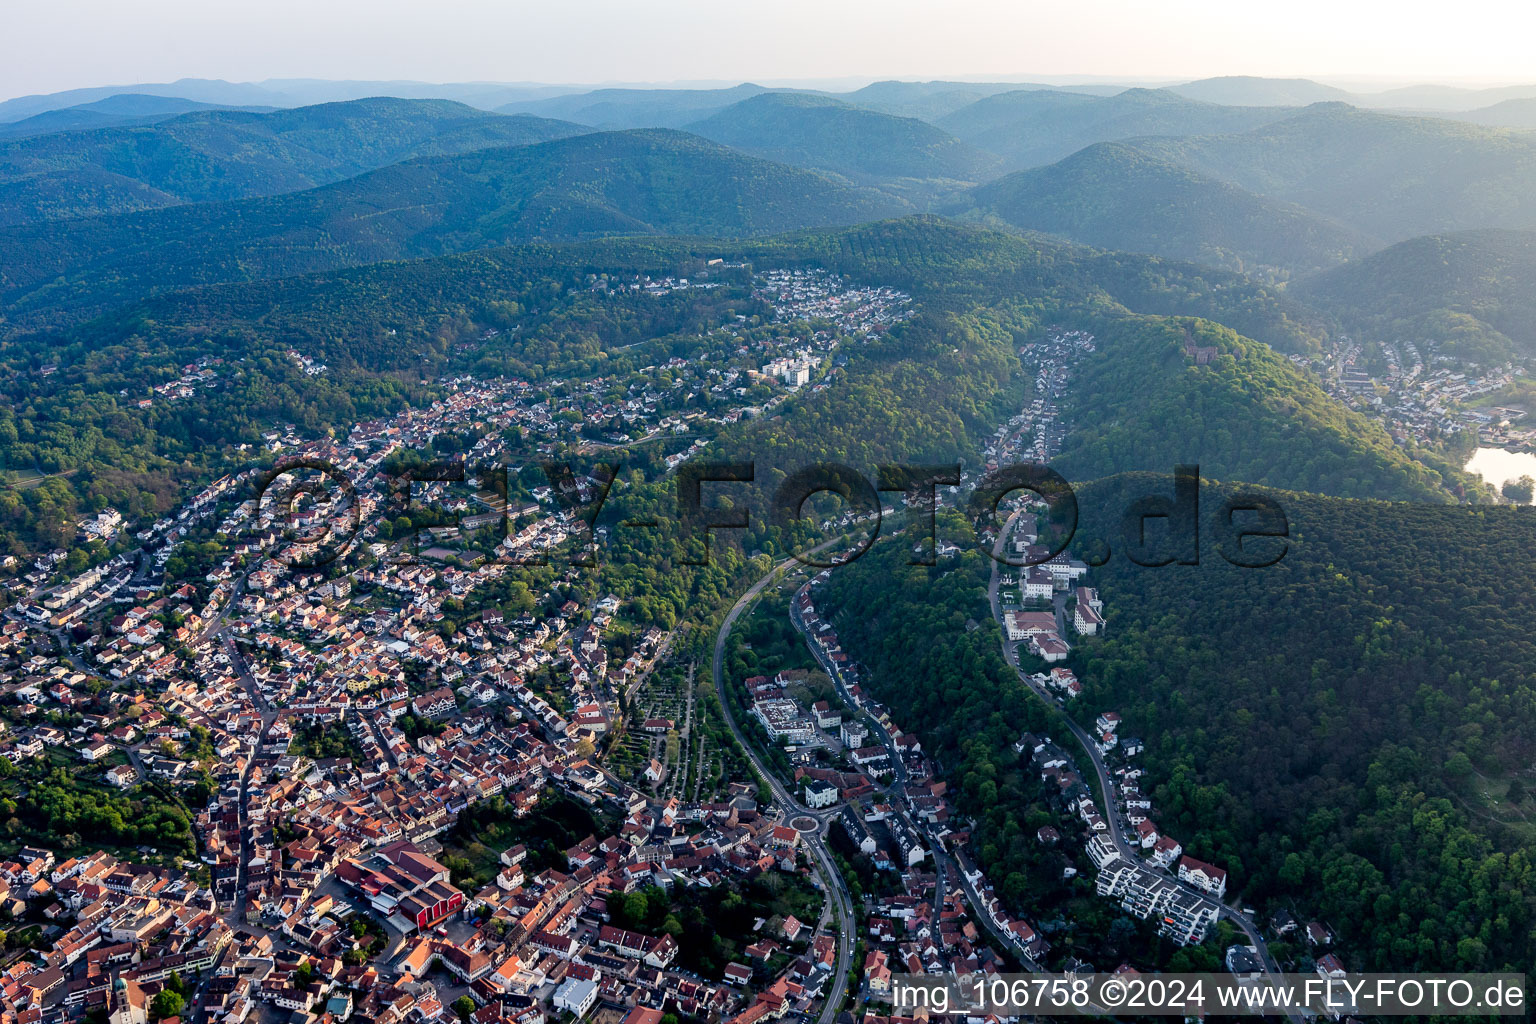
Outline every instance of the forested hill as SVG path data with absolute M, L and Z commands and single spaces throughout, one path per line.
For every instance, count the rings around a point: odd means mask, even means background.
M 784 258 L 795 258 L 878 279 L 955 304 L 988 302 L 1003 294 L 1026 300 L 1070 301 L 1073 308 L 1085 314 L 1109 297 L 1114 306 L 1148 314 L 1197 316 L 1216 320 L 1282 351 L 1316 351 L 1327 332 L 1317 313 L 1288 299 L 1278 290 L 1232 272 L 1133 253 L 1093 251 L 1078 245 L 1038 236 L 1025 239 L 973 225 L 964 225 L 932 215 L 919 215 L 839 232 L 806 232 L 763 244 Z
M 502 113 L 523 113 L 575 122 L 606 130 L 665 127 L 679 128 L 717 112 L 743 100 L 770 90 L 751 83 L 744 83 L 733 87 L 714 89 L 670 89 L 610 88 L 540 99 L 514 101 L 498 108 Z
M 1289 520 L 1290 544 L 1279 563 L 1261 570 L 1232 567 L 1214 549 L 1226 488 L 1208 487 L 1201 499 L 1204 545 L 1198 566 L 1138 567 L 1124 557 L 1120 512 L 1141 494 L 1172 494 L 1168 477 L 1141 475 L 1079 488 L 1082 550 L 1106 540 L 1115 553 L 1095 574 L 1109 616 L 1106 638 L 1080 641 L 1074 660 L 1086 690 L 1075 712 L 1082 722 L 1111 709 L 1148 745 L 1142 758 L 1159 827 L 1228 869 L 1245 902 L 1318 916 L 1336 929 L 1350 970 L 1517 969 L 1536 961 L 1536 887 L 1529 852 L 1536 840 L 1536 810 L 1529 800 L 1491 805 L 1517 777 L 1527 785 L 1536 746 L 1536 605 L 1512 596 L 1536 588 L 1536 515 L 1521 507 L 1466 508 L 1353 501 L 1298 494 L 1274 494 Z
M 1195 101 L 1166 90 L 1130 89 L 1112 96 L 1094 96 L 1062 91 L 1024 90 L 989 96 L 939 119 L 936 123 L 960 139 L 1003 157 L 1010 170 L 1050 164 L 1094 143 L 1162 135 L 1178 136 L 1245 131 L 1286 117 L 1294 111 L 1279 107 L 1233 107 Z
M 0 230 L 0 283 L 11 319 L 47 325 L 57 317 L 104 310 L 157 291 L 222 282 L 286 276 L 399 258 L 465 251 L 523 240 L 646 234 L 680 234 L 734 237 L 769 234 L 794 228 L 860 222 L 902 210 L 906 204 L 887 195 L 846 187 L 815 173 L 748 156 L 684 133 L 660 130 L 581 135 L 536 145 L 411 160 L 322 188 L 284 195 Z
M 1103 638 L 1076 638 L 1070 661 L 1086 692 L 1068 709 L 1081 723 L 1111 709 L 1147 748 L 1137 759 L 1158 828 L 1194 855 L 1228 869 L 1231 896 L 1257 909 L 1260 922 L 1279 909 L 1328 922 L 1348 970 L 1519 970 L 1536 958 L 1536 880 L 1528 851 L 1536 839 L 1528 765 L 1536 754 L 1535 607 L 1505 597 L 1531 571 L 1536 519 L 1528 510 L 1359 501 L 1268 491 L 1289 517 L 1289 546 L 1279 563 L 1262 569 L 1232 567 L 1216 551 L 1227 487 L 1207 484 L 1202 494 L 1200 565 L 1139 568 L 1126 558 L 1121 513 L 1141 496 L 1173 494 L 1167 474 L 1133 474 L 1078 487 L 1080 554 L 1112 554 L 1093 574 L 1109 617 Z M 1045 704 L 1025 689 L 1002 659 L 985 597 L 990 565 L 963 524 L 941 520 L 940 534 L 962 550 L 933 568 L 908 565 L 909 547 L 894 538 L 832 573 L 818 607 L 831 618 L 849 654 L 868 668 L 861 682 L 948 767 L 954 797 L 978 821 L 971 848 L 1010 905 L 1038 914 L 1076 896 L 1063 939 L 1100 960 L 1128 955 L 1097 916 L 1113 906 L 1064 881 L 1048 850 L 1029 840 L 1037 826 L 1058 821 L 1011 746 L 1023 731 L 1063 733 Z M 1219 956 L 1207 946 L 1175 955 L 1186 970 Z M 1482 794 L 1501 796 L 1516 777 L 1521 802 L 1492 807 Z M 1275 944 L 1281 958 L 1309 955 L 1304 945 Z
M 1502 101 L 1484 108 L 1464 113 L 1453 115 L 1456 119 L 1489 126 L 1529 131 L 1536 130 L 1536 98 L 1517 98 Z
M 1352 100 L 1351 93 L 1307 79 L 1284 79 L 1249 76 L 1222 76 L 1203 79 L 1169 87 L 1169 91 L 1190 99 L 1226 105 L 1301 107 L 1317 102 Z
M 1412 239 L 1294 285 L 1298 295 L 1327 310 L 1353 329 L 1375 337 L 1438 342 L 1443 351 L 1489 365 L 1500 363 L 1515 355 L 1536 355 L 1536 231 L 1484 230 Z
M 1266 287 L 1230 273 L 1124 253 L 1100 253 L 1067 243 L 1022 238 L 925 215 L 834 230 L 806 231 L 758 241 L 645 238 L 607 239 L 565 244 L 527 244 L 453 256 L 376 264 L 329 273 L 192 289 L 155 296 L 67 330 L 21 334 L 0 343 L 0 362 L 23 374 L 55 363 L 55 383 L 90 365 L 127 369 L 120 347 L 128 342 L 146 353 L 164 347 L 189 358 L 226 338 L 281 337 L 319 361 L 375 372 L 442 359 L 451 344 L 469 340 L 477 326 L 505 326 L 501 299 L 547 271 L 551 281 L 565 281 L 572 270 L 665 274 L 710 258 L 745 259 L 764 265 L 812 265 L 907 290 L 934 304 L 961 311 L 1009 296 L 1087 313 L 1100 310 L 1203 317 L 1241 325 L 1244 334 L 1301 350 L 1318 342 L 1301 311 Z
M 1122 143 L 1103 143 L 1086 148 L 1051 166 L 1018 172 L 972 190 L 965 198 L 973 216 L 994 216 L 1013 226 L 1056 234 L 1103 248 L 1151 253 L 1252 273 L 1303 274 L 1335 265 L 1380 246 L 1364 234 L 1293 205 L 1271 200 L 1160 159 Z
M 195 110 L 226 109 L 223 105 L 204 103 L 184 98 L 128 93 L 122 93 L 89 103 L 47 111 L 15 121 L 0 123 L 0 139 L 13 139 L 62 132 L 148 124 L 166 120 Z
M 756 241 L 616 239 L 569 245 L 532 245 L 257 283 L 218 286 L 159 296 L 71 330 L 18 336 L 0 343 L 0 463 L 9 468 L 70 473 L 17 496 L 9 509 L 20 537 L 45 513 L 29 507 L 46 497 L 60 523 L 90 494 L 137 508 L 134 492 L 153 483 L 163 499 L 167 473 L 217 465 L 231 445 L 259 441 L 264 423 L 291 422 L 315 432 L 345 427 L 395 405 L 420 382 L 453 371 L 540 379 L 565 372 L 587 377 L 630 371 L 656 359 L 635 342 L 734 317 L 733 301 L 699 289 L 659 304 L 645 294 L 615 302 L 591 291 L 588 274 L 695 274 L 712 258 L 771 266 L 821 266 L 863 282 L 910 291 L 924 315 L 921 327 L 902 331 L 902 344 L 868 346 L 868 360 L 846 368 L 847 386 L 797 399 L 781 433 L 750 423 L 737 435 L 767 457 L 886 461 L 924 456 L 970 459 L 997 422 L 1019 409 L 1017 347 L 1054 323 L 1121 319 L 1127 312 L 1193 314 L 1252 322 L 1252 332 L 1295 341 L 1306 337 L 1272 294 L 1240 277 L 1145 257 L 1101 254 L 1063 243 L 1038 243 L 925 216 Z M 202 357 L 222 358 L 240 382 L 144 410 L 126 399 L 180 376 L 182 366 Z M 331 373 L 311 378 L 298 369 L 289 350 L 331 365 Z M 661 356 L 689 355 L 685 344 Z
M 333 182 L 413 157 L 547 141 L 585 131 L 576 125 L 527 116 L 501 116 L 444 100 L 408 100 L 383 97 L 259 113 L 232 111 L 196 111 L 150 125 L 52 133 L 0 143 L 0 227 L 52 218 L 77 217 L 291 192 Z
M 1360 110 L 1344 104 L 1325 103 L 1240 134 L 1137 140 L 1138 148 L 1268 197 L 1299 204 L 1391 243 L 1430 233 L 1479 228 L 1536 226 L 1536 192 L 1528 186 L 1536 174 L 1536 136 L 1433 118 L 1417 118 Z
M 1065 450 L 1055 464 L 1073 481 L 1136 470 L 1170 472 L 1175 464 L 1199 464 L 1207 478 L 1257 483 L 1342 496 L 1444 502 L 1466 479 L 1453 467 L 1427 455 L 1415 462 L 1377 423 L 1337 402 L 1283 357 L 1219 324 L 1193 320 L 1148 322 L 1120 319 L 1107 321 L 1098 332 L 1098 351 L 1086 358 L 1063 405 L 1068 431 Z
M 983 181 L 994 174 L 1000 160 L 923 121 L 862 108 L 827 97 L 796 93 L 763 93 L 688 126 L 690 132 L 763 157 L 794 165 L 835 172 L 857 181 L 872 183 L 897 179 L 947 179 L 964 182 Z
M 862 107 L 904 117 L 914 117 L 933 122 L 943 116 L 991 95 L 1028 88 L 1056 90 L 1060 87 L 1044 85 L 1026 86 L 1015 83 L 994 83 L 937 81 L 915 82 L 888 80 L 873 83 L 851 92 L 839 94 L 837 98 Z M 1083 91 L 1099 89 L 1111 92 L 1116 91 L 1111 87 L 1090 87 Z

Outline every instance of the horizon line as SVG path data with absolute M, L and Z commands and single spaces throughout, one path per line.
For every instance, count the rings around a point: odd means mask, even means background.
M 737 79 L 616 79 L 593 82 L 476 79 L 444 80 L 405 78 L 335 78 L 307 75 L 243 79 L 186 75 L 162 80 L 78 85 L 60 89 L 19 93 L 0 97 L 0 103 L 86 91 L 111 90 L 127 95 L 136 89 L 198 82 L 261 88 L 289 83 L 368 84 L 435 87 L 472 86 L 495 88 L 560 89 L 574 93 L 604 89 L 683 90 L 727 89 L 747 85 L 777 88 L 829 91 L 852 91 L 882 82 L 1043 85 L 1061 87 L 1118 86 L 1128 88 L 1164 88 L 1225 79 L 1251 79 L 1261 81 L 1306 81 L 1323 86 L 1358 92 L 1368 86 L 1381 93 L 1423 87 L 1436 87 L 1474 91 L 1536 85 L 1536 75 L 1529 79 L 1503 77 L 1437 76 L 1422 78 L 1383 75 L 1305 74 L 1226 74 L 1191 77 L 1156 75 L 1075 73 L 1071 74 L 1031 74 L 1027 72 L 972 72 L 959 74 L 802 76 L 791 78 L 748 76 Z

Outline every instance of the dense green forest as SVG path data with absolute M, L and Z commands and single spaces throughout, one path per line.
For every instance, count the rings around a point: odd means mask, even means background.
M 1518 969 L 1536 953 L 1536 900 L 1528 848 L 1536 834 L 1528 767 L 1536 747 L 1536 693 L 1531 686 L 1526 603 L 1505 600 L 1511 574 L 1529 562 L 1536 520 L 1521 509 L 1473 509 L 1358 501 L 1268 491 L 1290 522 L 1284 558 L 1266 569 L 1237 568 L 1220 557 L 1222 504 L 1235 488 L 1207 484 L 1202 493 L 1200 564 L 1141 569 L 1127 558 L 1121 513 L 1137 498 L 1173 490 L 1167 475 L 1134 474 L 1079 488 L 1079 550 L 1112 556 L 1094 575 L 1111 617 L 1107 637 L 1080 641 L 1071 661 L 1087 690 L 1072 712 L 1082 722 L 1113 709 L 1148 746 L 1142 758 L 1159 827 L 1199 854 L 1227 867 L 1242 899 L 1267 913 L 1279 907 L 1328 921 L 1350 969 Z M 1028 835 L 1051 818 L 1031 774 L 1023 771 L 1010 745 L 1024 729 L 1064 736 L 1048 705 L 1029 694 L 1002 660 L 985 597 L 990 565 L 963 522 L 948 516 L 939 531 L 963 551 L 933 569 L 906 565 L 907 545 L 892 540 L 832 574 L 821 602 L 854 655 L 869 669 L 866 683 L 950 770 L 961 806 L 978 819 L 972 849 L 1010 903 L 1039 914 L 1075 898 Z
M 449 101 L 376 98 L 262 113 L 235 111 L 195 111 L 153 124 L 51 133 L 0 142 L 0 227 L 51 219 L 88 216 L 297 191 L 340 180 L 413 157 L 540 142 L 581 132 L 579 126 L 527 116 L 500 116 Z
M 668 624 L 682 617 L 692 601 L 707 607 L 726 593 L 747 555 L 777 557 L 806 545 L 815 531 L 806 522 L 786 532 L 770 522 L 771 496 L 791 471 L 827 461 L 849 465 L 872 480 L 880 463 L 972 463 L 995 423 L 1020 409 L 1029 388 L 1016 351 L 1055 322 L 1125 323 L 1127 332 L 1164 330 L 1162 319 L 1133 317 L 1092 282 L 1105 264 L 1072 248 L 1037 247 L 1008 236 L 918 219 L 763 243 L 746 250 L 763 260 L 790 256 L 864 279 L 910 287 L 922 305 L 920 315 L 878 340 L 853 349 L 829 387 L 797 395 L 769 417 L 751 420 L 721 435 L 702 457 L 754 461 L 754 482 L 710 487 L 730 505 L 748 507 L 751 527 L 743 533 L 720 530 L 710 547 L 717 562 L 700 571 L 684 567 L 681 558 L 702 554 L 695 540 L 688 551 L 679 550 L 674 484 L 646 484 L 634 471 L 611 495 L 601 521 L 615 528 L 613 578 L 621 596 L 639 598 L 652 620 Z M 657 530 L 625 530 L 618 523 L 657 520 Z M 1105 287 L 1118 287 L 1125 264 L 1113 263 Z M 969 274 L 973 261 L 984 261 L 993 276 Z M 1130 295 L 1139 295 L 1145 281 L 1134 275 Z
M 1377 247 L 1371 238 L 1295 206 L 1270 200 L 1146 154 L 1126 143 L 1103 143 L 1086 148 L 1051 166 L 1018 172 L 972 190 L 955 209 L 974 217 L 994 217 L 1014 227 L 1049 232 L 1102 248 L 1151 253 L 1255 274 L 1289 276 L 1332 266 Z
M 1021 809 L 1038 799 L 1038 781 L 1011 748 L 1024 731 L 1070 735 L 1045 704 L 1034 698 L 1002 657 L 1000 632 L 992 623 L 986 595 L 992 563 L 977 542 L 969 523 L 956 515 L 940 516 L 938 534 L 962 550 L 933 567 L 909 565 L 912 547 L 898 539 L 876 545 L 859 560 L 831 572 L 822 604 L 847 648 L 868 669 L 869 685 L 876 697 L 890 707 L 896 723 L 913 723 L 930 755 L 951 766 L 962 808 L 978 816 L 973 848 L 1006 899 L 1016 907 L 1053 880 L 1031 877 L 1034 842 L 1025 840 Z
M 1065 879 L 1063 868 L 1078 865 L 1071 849 L 1039 844 L 1034 835 L 1042 825 L 1063 825 L 1063 809 L 1046 791 L 1036 771 L 1012 746 L 1025 731 L 1055 738 L 1065 750 L 1077 750 L 1060 712 L 1034 696 L 1002 657 L 1000 634 L 985 597 L 993 563 L 978 544 L 970 523 L 956 514 L 939 515 L 937 534 L 962 550 L 933 567 L 910 566 L 911 537 L 879 543 L 856 562 L 833 571 L 817 604 L 830 616 L 846 648 L 865 667 L 864 686 L 890 708 L 895 722 L 917 733 L 927 754 L 945 766 L 952 798 L 976 825 L 966 848 L 987 873 L 1006 905 L 1048 932 L 1055 960 L 1070 954 L 1098 965 L 1127 961 L 1190 970 L 1216 969 L 1216 943 L 1181 951 L 1153 935 L 1150 924 L 1133 922 L 1112 902 L 1095 895 L 1090 871 Z
M 1244 481 L 1345 496 L 1402 500 L 1449 501 L 1452 488 L 1468 486 L 1456 466 L 1427 451 L 1417 459 L 1394 443 L 1378 423 L 1339 404 L 1285 358 L 1209 320 L 1118 320 L 1105 322 L 1098 332 L 1099 349 L 1087 358 L 1064 405 L 1075 426 L 1055 466 L 1071 479 L 1080 480 L 1132 470 L 1171 472 L 1174 464 L 1198 464 L 1207 478 Z M 1188 349 L 1214 349 L 1203 366 Z
M 1331 313 L 1352 330 L 1371 338 L 1437 343 L 1440 351 L 1486 366 L 1536 352 L 1536 231 L 1484 230 L 1415 238 L 1296 284 L 1298 295 Z
M 1124 557 L 1121 511 L 1142 494 L 1172 492 L 1166 476 L 1123 477 L 1079 489 L 1081 549 L 1120 551 L 1094 574 L 1110 617 L 1107 638 L 1082 642 L 1073 658 L 1085 687 L 1078 719 L 1114 708 L 1143 740 L 1159 826 L 1228 867 L 1246 899 L 1323 916 L 1340 935 L 1340 946 L 1351 969 L 1518 969 L 1536 959 L 1536 888 L 1528 851 L 1536 834 L 1532 806 L 1523 792 L 1536 749 L 1535 620 L 1523 593 L 1529 587 L 1536 519 L 1528 509 L 1444 507 L 1274 494 L 1290 524 L 1284 558 L 1263 570 L 1233 567 L 1214 550 L 1228 488 L 1207 485 L 1201 497 L 1204 543 L 1198 565 L 1140 568 Z
M 816 463 L 835 462 L 850 465 L 872 480 L 879 463 L 945 464 L 973 458 L 993 423 L 1020 407 L 1026 389 L 1015 348 L 1017 341 L 1039 327 L 1040 310 L 1023 303 L 963 311 L 939 310 L 926 312 L 894 337 L 858 355 L 835 388 L 797 398 L 781 417 L 750 421 L 711 448 L 725 457 L 754 459 L 757 464 L 757 490 L 766 497 L 790 472 Z
M 1284 351 L 1314 351 L 1326 335 L 1326 326 L 1316 313 L 1285 298 L 1281 292 L 1234 273 L 1137 254 L 1098 251 L 1042 238 L 1020 239 L 1001 232 L 961 225 L 928 214 L 841 231 L 805 233 L 765 242 L 747 252 L 808 265 L 817 265 L 903 288 L 924 299 L 958 309 L 1003 301 L 1053 303 L 1079 314 L 1098 307 L 1160 315 L 1198 316 L 1224 323 L 1245 335 Z

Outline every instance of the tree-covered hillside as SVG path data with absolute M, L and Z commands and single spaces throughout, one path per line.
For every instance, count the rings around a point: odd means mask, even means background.
M 501 326 L 500 304 L 541 274 L 563 283 L 569 270 L 663 274 L 713 258 L 747 259 L 766 264 L 814 265 L 901 288 L 961 309 L 1011 296 L 1091 309 L 1106 303 L 1144 314 L 1199 316 L 1235 325 L 1246 335 L 1286 349 L 1306 350 L 1318 340 L 1303 311 L 1267 288 L 1235 274 L 1133 254 L 1097 252 L 1067 243 L 1017 237 L 926 215 L 838 230 L 807 231 L 754 242 L 644 238 L 599 240 L 575 244 L 527 244 L 441 258 L 387 262 L 329 273 L 184 290 L 147 299 L 67 330 L 18 334 L 0 343 L 0 361 L 23 373 L 56 364 L 63 375 L 130 337 L 190 354 L 217 352 L 221 336 L 281 337 L 319 361 L 380 371 L 438 359 L 468 325 Z
M 1132 470 L 1170 472 L 1175 464 L 1199 464 L 1205 476 L 1344 496 L 1445 502 L 1463 479 L 1454 467 L 1425 452 L 1418 462 L 1395 444 L 1379 424 L 1343 406 L 1283 357 L 1219 324 L 1192 320 L 1121 320 L 1107 322 L 1098 333 L 1098 350 L 1084 362 L 1064 405 L 1069 431 L 1058 467 L 1072 480 L 1083 480 Z
M 1536 226 L 1536 192 L 1529 187 L 1536 173 L 1536 136 L 1433 118 L 1418 118 L 1360 110 L 1344 104 L 1324 103 L 1245 133 L 1201 137 L 1138 140 L 1138 146 L 1148 152 L 1260 194 L 1304 206 L 1390 243 L 1430 233 L 1478 228 Z
M 973 182 L 987 179 L 1000 161 L 926 122 L 861 108 L 828 97 L 795 93 L 763 93 L 688 126 L 688 130 L 709 139 L 780 162 L 838 173 L 854 180 L 870 183 L 909 178 Z
M 1024 87 L 1014 83 L 994 83 L 937 81 L 913 82 L 886 80 L 871 84 L 850 92 L 836 94 L 837 98 L 854 105 L 903 117 L 913 117 L 932 122 L 943 116 L 988 96 L 1003 92 L 1016 91 Z M 1055 87 L 1040 85 L 1032 88 L 1051 89 Z
M 1536 538 L 1536 521 L 1527 511 L 1370 502 L 1268 491 L 1289 517 L 1289 548 L 1277 564 L 1260 569 L 1231 566 L 1215 552 L 1221 506 L 1233 489 L 1207 484 L 1201 495 L 1201 564 L 1141 569 L 1125 557 L 1121 512 L 1142 496 L 1173 492 L 1165 474 L 1134 474 L 1077 488 L 1080 551 L 1112 555 L 1092 576 L 1109 614 L 1104 638 L 1078 638 L 1070 661 L 1086 691 L 1068 710 L 1082 723 L 1112 709 L 1147 747 L 1138 762 L 1160 831 L 1228 870 L 1233 893 L 1263 921 L 1276 909 L 1327 922 L 1349 970 L 1516 970 L 1536 956 L 1532 806 L 1528 795 L 1536 713 L 1528 637 L 1536 634 L 1528 604 L 1503 599 Z M 867 668 L 861 683 L 949 769 L 956 801 L 978 820 L 971 848 L 1010 905 L 1035 914 L 1074 894 L 1045 865 L 1032 831 L 1053 820 L 1011 745 L 1024 730 L 1057 734 L 1069 751 L 1077 748 L 1003 660 L 985 596 L 990 564 L 962 525 L 941 522 L 940 533 L 963 550 L 934 569 L 906 565 L 908 546 L 893 539 L 832 573 L 819 606 L 836 626 L 847 651 Z M 1091 921 L 1095 897 L 1083 895 L 1068 918 Z M 1094 950 L 1105 929 L 1071 938 Z
M 1487 365 L 1500 363 L 1515 355 L 1536 355 L 1536 231 L 1486 230 L 1415 238 L 1296 284 L 1299 296 L 1327 310 L 1357 333 L 1380 340 L 1434 341 L 1441 351 Z
M 1483 108 L 1452 115 L 1455 119 L 1493 127 L 1521 130 L 1536 130 L 1536 98 L 1528 98 L 1507 99 Z
M 619 130 L 639 128 L 679 128 L 769 90 L 750 82 L 733 87 L 717 89 L 668 89 L 608 88 L 549 98 L 514 101 L 498 108 L 501 113 L 523 113 L 575 122 L 606 130 Z
M 536 145 L 411 160 L 320 189 L 228 203 L 196 205 L 0 231 L 0 283 L 11 319 L 44 324 L 110 308 L 154 292 L 205 284 L 286 276 L 401 258 L 457 252 L 531 239 L 573 239 L 608 235 L 675 234 L 736 237 L 863 221 L 904 209 L 894 197 L 847 187 L 811 172 L 747 156 L 690 135 L 668 130 L 589 134 Z
M 1014 173 L 970 191 L 965 200 L 973 216 L 994 216 L 1015 227 L 1052 233 L 1103 248 L 1153 253 L 1251 273 L 1301 274 L 1332 266 L 1377 247 L 1366 235 L 1292 205 L 1266 199 L 1232 185 L 1203 176 L 1118 142 L 1090 146 L 1053 165 Z
M 1141 568 L 1118 554 L 1094 574 L 1109 614 L 1106 638 L 1082 641 L 1074 659 L 1085 687 L 1079 719 L 1113 709 L 1148 746 L 1142 758 L 1159 827 L 1227 866 L 1246 901 L 1319 916 L 1339 933 L 1339 948 L 1351 970 L 1493 969 L 1530 963 L 1536 955 L 1536 882 L 1528 854 L 1536 834 L 1530 802 L 1502 799 L 1513 779 L 1529 780 L 1536 745 L 1535 608 L 1515 596 L 1527 590 L 1536 520 L 1529 509 L 1432 507 L 1275 493 L 1289 521 L 1289 545 L 1278 564 L 1260 569 L 1232 567 L 1207 543 L 1198 565 Z M 1079 489 L 1084 551 L 1100 540 L 1122 549 L 1120 512 L 1143 493 L 1172 493 L 1168 478 L 1137 476 Z M 1207 487 L 1202 495 L 1203 537 L 1214 537 L 1228 488 Z
M 1190 100 L 1167 90 L 1130 89 L 1112 96 L 1093 96 L 1064 91 L 1024 90 L 993 95 L 938 119 L 938 125 L 962 140 L 1003 157 L 1011 170 L 1053 163 L 1093 143 L 1159 135 L 1175 136 L 1242 131 L 1286 117 L 1291 112 L 1281 107 L 1232 107 Z
M 1306 79 L 1295 78 L 1289 79 L 1248 76 L 1222 76 L 1202 79 L 1168 87 L 1169 91 L 1190 99 L 1224 105 L 1301 107 L 1317 102 L 1351 100 L 1350 94 L 1341 89 Z
M 12 498 L 13 523 L 59 522 L 112 479 L 111 501 L 133 508 L 132 488 L 170 496 L 168 473 L 207 472 L 237 444 L 255 442 L 274 421 L 321 432 L 394 408 L 426 380 L 454 370 L 536 379 L 567 373 L 584 377 L 630 371 L 658 360 L 657 346 L 694 324 L 723 322 L 753 307 L 732 289 L 690 291 L 661 303 L 648 296 L 602 298 L 590 290 L 589 274 L 696 274 L 715 258 L 759 266 L 814 266 L 910 292 L 926 315 L 898 347 L 870 346 L 869 361 L 846 367 L 846 386 L 797 399 L 787 432 L 763 439 L 753 423 L 740 433 L 764 453 L 875 462 L 883 458 L 970 458 L 997 421 L 1017 409 L 1015 348 L 1051 321 L 1148 313 L 1216 316 L 1282 341 L 1306 336 L 1271 294 L 1239 277 L 1127 254 L 1100 254 L 1062 243 L 1038 243 L 928 217 L 743 242 L 660 239 L 603 240 L 571 245 L 532 245 L 265 282 L 209 287 L 160 296 L 68 330 L 15 336 L 0 344 L 0 469 L 57 474 L 46 485 Z M 239 382 L 141 410 L 136 401 L 201 357 L 221 359 Z M 330 365 L 328 375 L 306 376 L 289 350 Z M 30 508 L 46 497 L 51 512 Z M 667 348 L 662 359 L 691 353 Z
M 221 109 L 218 105 L 203 103 L 184 98 L 125 93 L 62 109 L 47 111 L 15 121 L 0 123 L 0 139 L 14 139 L 63 131 L 73 131 L 155 123 L 196 110 Z
M 345 179 L 407 158 L 545 141 L 581 132 L 576 125 L 525 116 L 503 117 L 449 101 L 376 98 L 269 112 L 195 111 L 156 124 L 54 133 L 0 142 L 0 227 L 54 218 L 78 217 L 291 192 Z

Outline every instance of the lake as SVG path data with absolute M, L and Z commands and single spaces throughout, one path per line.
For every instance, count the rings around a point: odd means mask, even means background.
M 1505 449 L 1480 447 L 1476 449 L 1472 457 L 1464 467 L 1466 471 L 1477 474 L 1498 489 L 1506 482 L 1526 475 L 1536 479 L 1536 454 L 1510 451 Z

